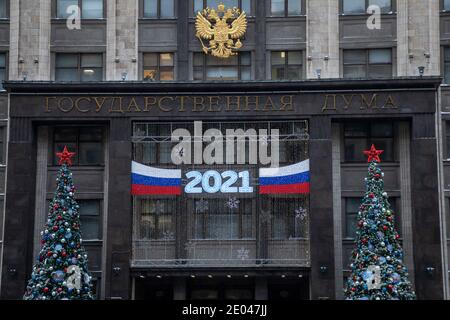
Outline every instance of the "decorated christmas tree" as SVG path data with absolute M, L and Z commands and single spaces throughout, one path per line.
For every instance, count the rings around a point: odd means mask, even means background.
M 378 165 L 383 150 L 377 150 L 373 144 L 371 149 L 363 152 L 368 156 L 369 167 L 366 182 L 366 192 L 359 209 L 356 237 L 357 245 L 352 254 L 351 274 L 348 280 L 345 295 L 348 300 L 415 300 L 415 294 L 409 281 L 407 270 L 403 263 L 403 252 L 399 240 L 399 235 L 394 228 L 394 214 L 390 208 L 387 194 L 384 190 L 383 178 L 384 174 Z
M 72 179 L 72 174 L 69 167 L 72 163 L 71 159 L 74 154 L 65 147 L 62 153 L 57 153 L 60 167 L 57 178 L 57 187 L 49 209 L 48 219 L 45 228 L 41 233 L 42 237 L 41 241 L 42 247 L 36 262 L 33 268 L 31 278 L 28 283 L 24 297 L 25 300 L 89 300 L 93 299 L 91 291 L 91 279 L 87 266 L 87 255 L 82 245 L 80 226 L 79 207 L 74 197 L 75 189 Z

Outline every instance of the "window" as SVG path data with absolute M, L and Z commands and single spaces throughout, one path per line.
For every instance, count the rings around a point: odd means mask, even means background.
M 223 59 L 203 54 L 205 53 L 194 53 L 194 80 L 251 80 L 251 56 L 250 52 L 239 52 L 238 56 L 233 56 L 227 59 Z
M 220 3 L 224 4 L 226 8 L 231 8 L 236 7 L 242 9 L 240 10 L 246 12 L 247 15 L 251 15 L 252 12 L 251 7 L 251 0 L 194 0 L 194 13 L 196 14 L 197 12 L 202 10 L 207 7 L 212 8 L 217 8 Z
M 394 130 L 392 122 L 369 122 L 361 121 L 359 122 L 350 122 L 345 124 L 344 129 L 344 147 L 345 149 L 344 154 L 346 162 L 366 162 L 367 158 L 362 152 L 367 149 L 373 144 L 380 150 L 384 150 L 381 156 L 383 162 L 390 162 L 394 161 Z
M 80 219 L 81 232 L 83 240 L 97 240 L 101 239 L 101 232 L 100 213 L 101 209 L 100 200 L 78 200 Z
M 447 240 L 450 241 L 450 207 L 450 203 L 448 203 L 449 207 L 449 209 L 446 210 L 447 215 L 446 220 L 446 228 L 447 236 Z M 446 201 L 449 201 L 450 200 L 448 197 L 447 199 L 449 199 L 449 200 Z M 0 201 L 0 205 L 2 204 Z
M 356 234 L 358 214 L 359 209 L 361 202 L 361 198 L 348 198 L 346 199 L 345 200 L 345 238 L 355 238 Z
M 0 53 L 0 90 L 4 90 L 3 87 L 3 81 L 7 80 L 6 71 L 6 54 L 4 53 Z
M 446 11 L 450 10 L 450 0 L 443 0 L 443 10 L 447 10 Z
M 4 164 L 4 151 L 5 133 L 5 127 L 0 127 L 0 164 Z
M 8 15 L 7 0 L 0 0 L 0 19 L 4 19 L 8 18 Z
M 371 49 L 369 50 L 344 50 L 343 57 L 343 74 L 344 78 L 388 78 L 392 77 L 392 49 Z
M 302 13 L 302 0 L 271 0 L 271 15 L 274 16 L 290 16 L 301 15 Z
M 103 129 L 100 127 L 80 127 L 76 128 L 68 127 L 59 127 L 54 130 L 54 165 L 58 165 L 58 158 L 55 154 L 57 152 L 61 152 L 66 145 L 70 152 L 75 152 L 73 159 L 73 165 L 101 165 L 104 163 L 103 146 Z
M 103 81 L 103 55 L 95 53 L 78 54 L 56 53 L 55 74 L 55 81 Z
M 450 47 L 446 47 L 445 49 L 444 47 L 444 81 L 446 84 L 450 84 Z
M 176 202 L 171 199 L 138 199 L 138 205 L 137 209 L 139 213 L 137 225 L 139 226 L 137 229 L 139 240 L 175 240 L 174 230 L 175 223 L 174 218 L 176 211 Z
M 354 198 L 345 198 L 345 218 L 344 233 L 344 237 L 349 239 L 353 239 L 356 237 L 356 233 L 358 220 L 358 212 L 362 201 L 362 197 Z M 389 200 L 390 208 L 394 215 L 394 226 L 398 234 L 401 235 L 401 214 L 396 210 L 398 198 L 390 197 Z
M 144 18 L 173 18 L 175 15 L 175 9 L 174 5 L 175 5 L 174 0 L 144 0 Z
M 376 5 L 380 7 L 382 13 L 387 13 L 392 11 L 392 0 L 342 0 L 342 12 L 345 14 L 365 14 L 368 7 L 372 5 Z
M 301 51 L 275 51 L 271 53 L 271 74 L 272 80 L 298 80 L 303 78 L 302 66 L 303 62 L 303 56 Z
M 172 147 L 176 144 L 159 142 L 156 137 L 167 138 L 170 142 L 171 130 L 171 125 L 164 125 L 154 124 L 150 125 L 137 123 L 135 124 L 134 135 L 136 139 L 141 141 L 141 143 L 134 143 L 134 157 L 137 161 L 146 165 L 151 165 L 172 164 L 171 155 Z M 142 137 L 153 137 L 144 140 Z
M 174 53 L 144 53 L 143 59 L 144 63 L 143 68 L 143 79 L 147 81 L 167 81 L 174 80 Z
M 100 19 L 104 18 L 104 0 L 57 0 L 56 6 L 57 6 L 56 10 L 56 14 L 57 18 L 65 19 L 74 13 L 70 12 L 67 12 L 70 6 L 77 6 L 80 8 L 81 18 L 84 19 Z
M 297 211 L 301 208 L 299 199 L 284 199 L 274 198 L 269 200 L 271 204 L 272 221 L 271 222 L 271 238 L 283 240 L 291 239 L 306 238 L 308 226 L 307 219 L 307 211 Z
M 450 159 L 450 121 L 447 121 L 446 124 L 446 147 L 447 159 Z
M 194 239 L 250 239 L 254 238 L 252 226 L 252 199 L 237 199 L 238 203 L 238 208 L 230 209 L 226 204 L 222 198 L 218 199 L 213 199 L 209 198 L 206 200 L 201 199 L 194 202 Z M 207 205 L 203 204 L 207 201 Z

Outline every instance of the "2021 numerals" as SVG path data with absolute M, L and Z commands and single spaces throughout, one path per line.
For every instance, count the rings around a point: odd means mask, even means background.
M 253 193 L 254 188 L 250 186 L 250 175 L 249 171 L 236 172 L 231 170 L 220 173 L 214 170 L 210 170 L 203 173 L 196 171 L 191 171 L 186 173 L 186 178 L 191 179 L 185 187 L 185 193 L 195 194 L 199 194 L 204 192 L 212 194 L 217 193 Z M 242 181 L 238 186 L 238 180 Z

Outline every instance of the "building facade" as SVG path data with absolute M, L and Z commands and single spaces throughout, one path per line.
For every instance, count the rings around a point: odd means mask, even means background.
M 385 189 L 389 193 L 412 281 L 420 299 L 449 299 L 450 189 L 450 144 L 450 92 L 446 84 L 450 71 L 450 0 L 223 0 L 224 5 L 247 11 L 248 27 L 238 55 L 223 60 L 204 53 L 196 34 L 195 13 L 206 7 L 217 7 L 219 0 L 78 0 L 0 1 L 0 75 L 5 80 L 0 98 L 0 296 L 4 299 L 21 299 L 36 254 L 58 167 L 54 155 L 64 144 L 77 153 L 72 169 L 80 203 L 83 233 L 97 296 L 101 299 L 342 299 L 345 279 L 349 274 L 349 257 L 354 244 L 356 214 L 363 191 L 367 164 L 361 152 L 373 143 L 384 150 L 382 167 L 385 173 Z M 245 163 L 174 165 L 171 160 L 171 131 L 181 128 L 193 132 L 195 121 L 202 121 L 202 128 L 225 134 L 227 129 L 280 130 L 280 168 L 310 160 L 310 189 L 307 195 L 269 195 L 260 193 L 259 165 Z M 180 170 L 183 192 L 175 195 L 132 195 L 132 163 L 164 170 Z M 237 184 L 211 191 L 210 183 L 192 185 L 188 172 L 201 176 L 228 173 Z M 373 3 L 380 7 L 381 27 L 367 26 L 372 16 L 365 12 Z M 77 5 L 81 15 L 81 29 L 77 29 L 66 10 L 68 5 Z

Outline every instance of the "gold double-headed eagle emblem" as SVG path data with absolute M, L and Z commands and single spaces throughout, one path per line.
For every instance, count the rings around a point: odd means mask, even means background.
M 245 35 L 247 27 L 247 22 L 246 13 L 235 7 L 226 9 L 223 3 L 218 5 L 217 10 L 211 8 L 207 8 L 197 13 L 196 22 L 196 37 L 200 40 L 204 53 L 221 58 L 227 58 L 238 54 L 234 51 L 242 47 L 241 38 Z M 209 40 L 209 46 L 204 45 L 203 40 Z

